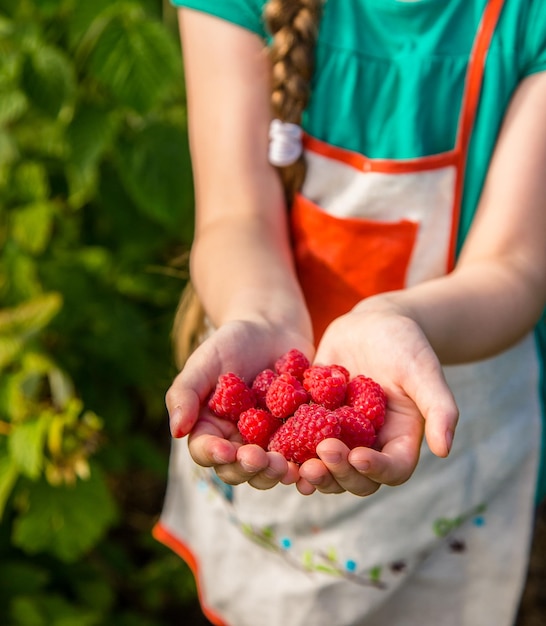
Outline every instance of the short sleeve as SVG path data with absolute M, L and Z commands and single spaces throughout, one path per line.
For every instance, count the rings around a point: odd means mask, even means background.
M 524 57 L 523 71 L 524 75 L 528 75 L 546 70 L 546 0 L 529 0 L 529 5 L 528 18 L 524 26 L 524 32 L 521 33 L 521 38 L 525 52 Z
M 182 7 L 201 11 L 233 23 L 253 32 L 265 39 L 265 29 L 262 17 L 263 8 L 266 0 L 170 0 L 175 7 Z

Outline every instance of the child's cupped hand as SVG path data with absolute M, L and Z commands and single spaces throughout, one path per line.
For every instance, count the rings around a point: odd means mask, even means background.
M 244 321 L 226 323 L 206 339 L 189 358 L 183 369 L 174 380 L 166 395 L 166 403 L 169 415 L 171 432 L 174 437 L 188 436 L 189 451 L 195 462 L 203 467 L 213 467 L 220 479 L 229 484 L 237 484 L 246 482 L 259 489 L 268 489 L 279 483 L 292 484 L 298 480 L 298 466 L 289 462 L 279 453 L 266 451 L 257 445 L 244 444 L 234 422 L 216 416 L 207 408 L 207 402 L 216 385 L 219 376 L 227 372 L 235 372 L 245 380 L 252 380 L 257 373 L 271 365 L 279 355 L 294 347 L 312 356 L 313 347 L 309 339 L 285 330 L 272 328 L 266 324 Z
M 417 465 L 424 434 L 431 452 L 440 457 L 448 456 L 458 417 L 458 408 L 444 377 L 442 367 L 431 346 L 419 326 L 411 319 L 396 312 L 359 310 L 358 308 L 334 321 L 325 332 L 317 349 L 316 361 L 341 363 L 353 374 L 362 373 L 378 382 L 386 392 L 388 401 L 384 425 L 379 433 L 377 449 L 360 447 L 349 450 L 341 441 L 330 439 L 321 442 L 317 448 L 319 459 L 310 459 L 300 467 L 297 486 L 300 491 L 307 494 L 316 490 L 326 493 L 350 492 L 361 496 L 373 494 L 382 484 L 398 485 L 409 479 Z

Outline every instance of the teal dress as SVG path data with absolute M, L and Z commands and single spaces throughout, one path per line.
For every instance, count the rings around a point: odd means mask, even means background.
M 246 485 L 231 488 L 218 482 L 213 473 L 193 466 L 184 441 L 174 442 L 166 504 L 154 534 L 182 555 L 195 570 L 204 609 L 214 623 L 236 626 L 277 624 L 326 626 L 351 624 L 411 626 L 424 623 L 439 626 L 512 625 L 525 573 L 537 477 L 543 380 L 541 351 L 533 334 L 505 353 L 477 364 L 444 368 L 462 413 L 453 450 L 447 461 L 433 457 L 425 446 L 415 475 L 403 487 L 383 488 L 367 499 L 344 495 L 301 497 L 292 487 L 259 492 Z M 311 100 L 303 120 L 308 176 L 292 210 L 296 260 L 308 302 L 317 324 L 370 293 L 408 286 L 449 272 L 471 223 L 504 113 L 517 84 L 527 75 L 546 69 L 546 3 L 528 0 L 421 0 L 413 3 L 394 0 L 328 0 L 321 25 Z M 267 38 L 261 19 L 262 0 L 180 0 L 178 4 L 213 14 Z M 314 305 L 317 286 L 323 295 L 327 285 L 335 305 L 330 312 Z M 354 269 L 363 264 L 350 254 L 360 246 L 366 256 L 369 277 Z M 331 240 L 348 243 L 340 255 L 332 250 Z M 475 54 L 476 41 L 486 41 L 484 57 Z M 475 90 L 467 88 L 474 73 L 479 79 Z

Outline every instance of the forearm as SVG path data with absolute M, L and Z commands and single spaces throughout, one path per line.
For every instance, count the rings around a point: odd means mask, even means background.
M 473 223 L 460 255 L 456 269 L 450 274 L 409 289 L 370 300 L 361 305 L 369 310 L 373 308 L 398 309 L 420 326 L 443 363 L 458 363 L 490 357 L 512 345 L 532 329 L 540 318 L 546 304 L 546 246 L 543 239 L 546 229 L 546 178 L 543 171 L 546 158 L 546 118 L 540 113 L 546 104 L 546 72 L 528 77 L 516 92 L 502 128 Z
M 511 346 L 532 329 L 539 319 L 545 305 L 545 290 L 543 285 L 538 285 L 533 276 L 522 271 L 514 265 L 483 260 L 479 262 L 464 265 L 447 275 L 402 291 L 387 293 L 369 299 L 358 306 L 357 310 L 387 315 L 392 313 L 410 318 L 420 326 L 442 363 L 449 364 L 468 362 L 490 357 Z
M 265 320 L 275 325 L 284 326 L 310 334 L 309 317 L 295 273 L 284 213 L 281 218 L 271 219 L 270 213 L 263 217 L 240 214 L 227 216 L 201 228 L 195 240 L 191 258 L 192 278 L 206 310 L 212 321 L 217 326 L 233 320 Z

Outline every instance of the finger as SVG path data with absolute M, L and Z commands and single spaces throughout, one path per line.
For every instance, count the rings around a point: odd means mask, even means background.
M 300 468 L 300 477 L 315 488 L 317 490 L 323 493 L 340 493 L 345 490 L 339 485 L 322 460 L 313 458 L 305 462 Z
M 317 446 L 317 452 L 336 484 L 344 490 L 359 496 L 367 496 L 377 491 L 380 485 L 370 477 L 359 473 L 349 462 L 348 458 L 349 450 L 346 445 L 336 439 L 327 439 Z M 321 487 L 316 488 L 322 491 Z M 336 494 L 337 491 L 330 491 Z
M 286 474 L 281 481 L 283 485 L 289 485 L 294 484 L 300 479 L 299 468 L 297 464 L 292 462 L 288 462 L 288 470 Z
M 189 451 L 194 461 L 198 464 L 204 467 L 233 463 L 236 459 L 237 448 L 234 443 L 222 438 L 211 435 L 203 435 L 198 437 L 193 437 L 189 442 Z
M 453 398 L 453 403 L 446 402 L 441 406 L 433 406 L 428 409 L 423 409 L 423 413 L 425 420 L 425 438 L 430 449 L 436 456 L 443 457 L 448 456 L 452 446 L 459 415 L 458 408 Z
M 166 404 L 169 417 L 169 423 L 171 434 L 174 438 L 180 438 L 186 436 L 192 429 L 198 417 L 200 406 L 200 398 L 192 389 L 181 389 L 177 391 L 172 386 L 167 393 L 166 398 Z
M 250 485 L 257 489 L 264 490 L 269 489 L 275 486 L 280 482 L 284 481 L 285 477 L 289 471 L 289 465 L 282 455 L 278 453 L 271 452 L 267 454 L 268 464 L 266 468 L 256 474 L 248 481 Z
M 402 484 L 410 478 L 419 460 L 419 447 L 415 445 L 415 438 L 410 436 L 401 436 L 386 444 L 381 452 L 368 447 L 357 447 L 350 451 L 348 461 L 358 472 L 369 479 L 378 483 L 393 486 Z
M 301 494 L 305 496 L 312 495 L 316 490 L 316 488 L 304 478 L 300 477 L 296 483 L 296 487 Z
M 232 433 L 235 427 L 226 420 L 210 420 L 206 417 L 202 417 L 196 424 L 195 427 L 188 437 L 188 447 L 193 460 L 201 466 L 208 467 L 215 465 L 227 464 L 235 462 L 237 454 L 237 449 L 242 445 L 239 441 L 229 440 Z
M 235 462 L 228 464 L 220 465 L 215 468 L 218 475 L 223 481 L 233 485 L 249 482 L 257 476 L 266 471 L 270 465 L 270 459 L 267 453 L 259 446 L 252 444 L 247 445 L 241 445 L 237 450 Z M 278 482 L 280 477 L 274 469 L 272 472 L 272 484 Z M 285 460 L 284 470 L 286 471 L 287 465 Z M 275 461 L 278 467 L 280 462 Z
M 429 354 L 427 360 L 423 359 L 424 363 L 417 361 L 414 365 L 415 370 L 414 375 L 411 379 L 415 382 L 408 391 L 425 421 L 425 438 L 432 453 L 440 457 L 446 457 L 450 451 L 459 415 L 457 404 L 445 378 L 443 371 L 435 355 Z
M 254 473 L 264 470 L 269 464 L 270 460 L 267 452 L 261 447 L 255 444 L 245 444 L 238 449 L 237 456 L 237 461 L 246 469 L 250 472 Z
M 215 368 L 200 366 L 203 360 L 199 350 L 190 356 L 184 368 L 176 377 L 166 393 L 165 401 L 169 417 L 172 436 L 178 438 L 185 436 L 191 431 L 198 418 L 200 409 L 206 402 L 215 385 L 220 372 Z M 203 345 L 200 350 L 205 354 Z

